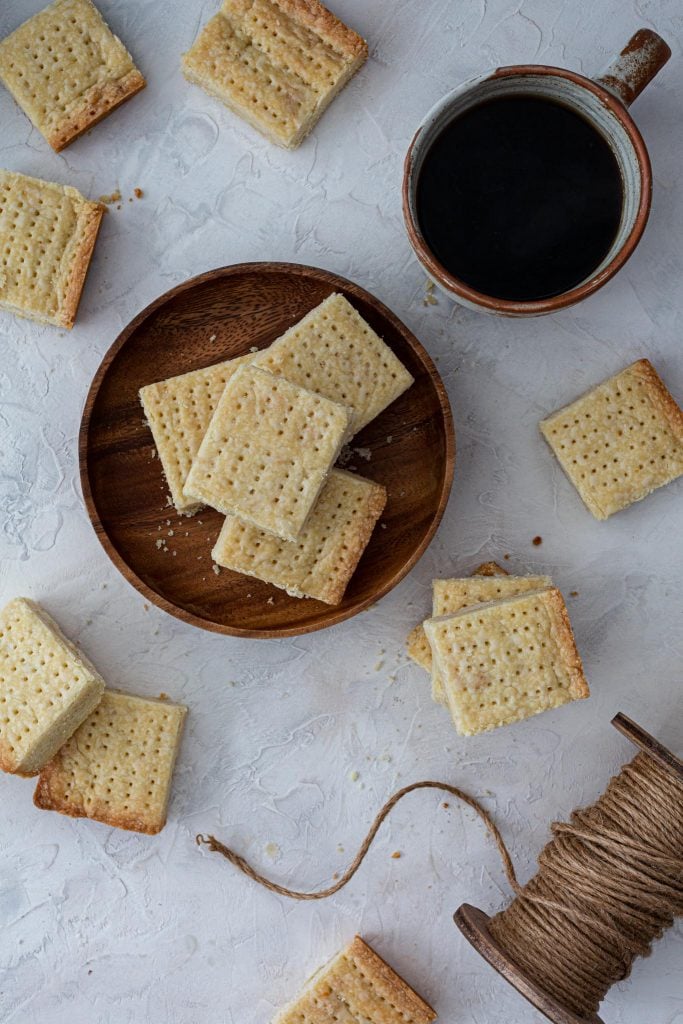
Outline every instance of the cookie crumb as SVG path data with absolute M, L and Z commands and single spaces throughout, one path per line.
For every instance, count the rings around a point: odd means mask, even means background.
M 542 543 L 542 537 L 538 535 L 533 538 L 532 543 L 535 546 L 540 546 Z
M 212 566 L 213 571 L 215 575 L 219 575 L 221 570 L 219 565 L 214 563 Z
M 443 801 L 442 806 L 444 809 L 448 809 L 450 806 L 448 802 L 444 802 Z
M 142 189 L 138 187 L 133 188 L 134 195 L 137 199 L 141 199 L 143 197 L 144 193 Z
M 369 462 L 372 457 L 372 451 L 368 448 L 356 448 L 353 449 L 358 456 L 364 459 Z
M 579 596 L 579 592 L 575 590 L 573 591 L 571 591 L 570 594 L 571 597 L 575 597 Z
M 101 195 L 98 200 L 106 205 L 111 205 L 118 202 L 121 198 L 121 194 L 119 190 L 116 190 L 110 194 Z
M 393 859 L 400 859 L 401 855 L 400 851 L 394 851 L 391 855 L 392 860 Z

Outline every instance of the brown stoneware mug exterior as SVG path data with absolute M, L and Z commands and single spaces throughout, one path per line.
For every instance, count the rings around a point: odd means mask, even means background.
M 439 101 L 428 114 L 412 140 L 405 160 L 403 184 L 403 211 L 409 238 L 418 259 L 431 279 L 452 298 L 469 308 L 503 316 L 522 317 L 551 313 L 572 305 L 596 291 L 616 274 L 633 252 L 645 228 L 651 205 L 652 179 L 649 156 L 643 140 L 627 108 L 669 59 L 671 52 L 665 41 L 650 29 L 640 29 L 600 77 L 593 81 L 573 71 L 544 65 L 521 65 L 499 68 L 467 81 Z M 454 118 L 483 101 L 508 95 L 534 95 L 561 102 L 586 118 L 611 146 L 619 166 L 623 188 L 623 206 L 620 224 L 612 246 L 599 266 L 578 285 L 558 295 L 534 301 L 519 301 L 500 299 L 477 291 L 451 274 L 431 252 L 422 234 L 417 215 L 417 184 L 423 161 L 436 138 Z

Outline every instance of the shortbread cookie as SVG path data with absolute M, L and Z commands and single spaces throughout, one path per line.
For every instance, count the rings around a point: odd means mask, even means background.
M 241 366 L 228 382 L 189 473 L 184 489 L 186 498 L 205 503 L 227 515 L 233 514 L 267 532 L 286 540 L 296 540 L 304 526 L 331 468 L 348 436 L 351 414 L 347 408 L 251 365 Z
M 276 144 L 292 149 L 299 145 L 315 124 L 327 106 L 367 58 L 367 43 L 335 17 L 317 0 L 224 0 L 221 9 L 206 25 L 182 60 L 182 69 L 187 79 L 203 88 Z
M 102 204 L 88 201 L 76 189 L 0 169 L 0 237 L 5 249 L 0 255 L 0 309 L 45 323 L 72 328 L 104 209 Z
M 235 371 L 254 357 L 249 354 L 167 379 L 141 388 L 139 394 L 176 511 L 191 516 L 202 504 L 185 497 L 183 488 L 192 463 L 198 451 L 211 419 L 227 382 Z
M 35 126 L 55 150 L 59 151 L 144 87 L 145 81 L 123 44 L 108 28 L 96 7 L 88 0 L 57 0 L 25 22 L 10 35 L 0 42 L 0 78 Z
M 343 295 L 334 293 L 312 310 L 268 348 L 254 357 L 254 364 L 353 409 L 353 433 L 358 432 L 413 384 L 413 377 L 385 343 L 372 329 Z
M 570 480 L 593 515 L 601 521 L 643 498 L 656 489 L 683 475 L 683 414 L 648 359 L 641 359 L 541 422 L 540 429 Z
M 36 775 L 92 712 L 102 697 L 104 682 L 91 663 L 63 634 L 52 618 L 33 601 L 17 597 L 0 612 L 0 770 L 24 776 Z
M 432 663 L 431 650 L 423 626 L 423 622 L 419 622 L 411 631 L 406 639 L 406 649 L 409 657 L 417 664 L 431 674 L 432 670 Z M 507 576 L 508 572 L 493 561 L 480 564 L 469 576 L 476 577 Z M 444 614 L 457 611 L 459 608 L 445 608 L 438 612 L 432 604 L 432 615 Z
M 330 1024 L 337 1021 L 341 1024 L 410 1024 L 427 1024 L 436 1018 L 435 1011 L 383 960 L 357 935 L 349 946 L 316 972 L 306 985 L 299 998 L 282 1009 L 271 1024 Z
M 472 606 L 522 594 L 551 586 L 552 582 L 549 576 L 516 577 L 508 576 L 499 579 L 483 578 L 434 580 L 433 585 L 433 617 L 455 613 Z M 447 705 L 447 700 L 437 662 L 430 656 L 432 697 L 435 702 Z
M 472 735 L 514 722 L 573 700 L 590 696 L 562 595 L 556 588 L 549 588 L 474 606 L 454 614 L 426 620 L 425 628 L 457 731 L 462 735 Z
M 166 701 L 146 699 L 107 689 L 99 705 L 68 742 L 42 770 L 34 797 L 35 806 L 75 817 L 87 817 L 115 827 L 150 834 L 158 833 L 165 825 L 173 771 L 187 708 Z
M 257 529 L 233 516 L 227 517 L 212 553 L 213 560 L 222 566 L 273 584 L 293 596 L 314 598 L 331 605 L 339 604 L 386 503 L 386 491 L 384 487 L 354 474 L 333 468 L 297 541 L 285 541 Z

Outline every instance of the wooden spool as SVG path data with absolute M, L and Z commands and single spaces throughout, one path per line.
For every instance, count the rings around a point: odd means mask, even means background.
M 488 926 L 490 916 L 479 909 L 468 904 L 462 904 L 454 915 L 455 923 L 466 938 L 482 957 L 537 1009 L 555 1024 L 605 1024 L 599 1016 L 582 1017 L 564 1006 L 527 976 L 490 932 Z M 638 725 L 622 713 L 618 713 L 612 720 L 614 727 L 679 781 L 683 782 L 683 762 Z

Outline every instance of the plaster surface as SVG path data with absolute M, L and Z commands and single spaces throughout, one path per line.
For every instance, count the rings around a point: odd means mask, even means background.
M 496 817 L 523 879 L 531 876 L 550 821 L 595 798 L 633 749 L 608 724 L 617 709 L 628 713 L 675 750 L 681 752 L 683 481 L 601 524 L 591 519 L 536 430 L 539 418 L 634 359 L 650 357 L 679 401 L 683 400 L 683 211 L 681 134 L 683 13 L 675 0 L 396 2 L 335 0 L 334 9 L 370 41 L 371 59 L 328 111 L 310 139 L 294 154 L 275 149 L 181 76 L 177 61 L 216 6 L 215 0 L 100 0 L 100 8 L 150 81 L 147 89 L 58 156 L 53 153 L 4 90 L 0 90 L 0 166 L 74 185 L 93 198 L 120 189 L 123 199 L 106 214 L 75 328 L 69 333 L 0 314 L 0 601 L 22 593 L 43 602 L 114 686 L 152 696 L 164 691 L 190 708 L 166 829 L 153 839 L 35 810 L 32 782 L 0 776 L 0 1021 L 11 1024 L 266 1024 L 316 967 L 358 931 L 434 1005 L 443 1021 L 466 1024 L 530 1024 L 541 1019 L 464 943 L 451 917 L 463 900 L 494 912 L 511 898 L 496 852 L 472 813 L 429 792 L 412 795 L 397 808 L 353 882 L 332 900 L 292 903 L 259 889 L 193 842 L 197 831 L 212 831 L 278 880 L 302 888 L 323 886 L 349 862 L 378 806 L 399 786 L 428 777 L 467 787 Z M 342 273 L 372 291 L 406 322 L 437 361 L 452 402 L 459 448 L 452 496 L 438 536 L 411 575 L 374 609 L 329 631 L 284 641 L 243 641 L 204 633 L 148 606 L 108 562 L 83 509 L 78 476 L 77 431 L 87 388 L 100 360 L 122 327 L 159 293 L 212 266 L 257 259 L 304 262 Z M 671 62 L 632 107 L 651 154 L 655 178 L 652 217 L 638 250 L 615 280 L 580 306 L 548 318 L 509 322 L 466 311 L 441 296 L 425 305 L 425 280 L 403 230 L 399 189 L 404 151 L 425 111 L 454 84 L 498 64 L 539 61 L 597 74 L 640 26 L 657 28 L 674 49 Z M 549 573 L 565 593 L 593 698 L 475 739 L 460 739 L 429 695 L 428 679 L 404 655 L 403 638 L 429 608 L 431 577 L 469 572 L 479 561 L 505 556 L 518 571 Z M 610 1024 L 683 1024 L 683 931 L 679 923 L 609 996 L 601 1013 Z M 5 0 L 0 6 L 0 36 L 40 8 L 41 0 Z

